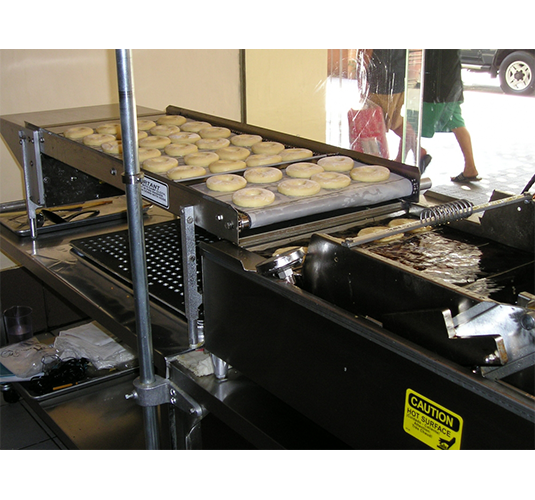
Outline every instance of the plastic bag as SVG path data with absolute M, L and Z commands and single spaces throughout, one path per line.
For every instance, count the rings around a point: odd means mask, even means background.
M 62 360 L 86 358 L 90 361 L 96 369 L 110 369 L 133 360 L 136 357 L 134 352 L 128 348 L 123 346 L 117 342 L 97 324 L 93 323 L 89 323 L 73 328 L 69 330 L 60 332 L 54 343 L 59 355 Z
M 51 345 L 42 344 L 35 337 L 15 344 L 11 344 L 0 349 L 0 362 L 6 368 L 17 378 L 21 380 L 29 379 L 37 375 L 41 375 L 43 371 L 43 359 L 57 354 L 55 347 Z

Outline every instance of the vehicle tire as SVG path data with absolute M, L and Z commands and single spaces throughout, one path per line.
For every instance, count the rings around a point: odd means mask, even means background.
M 516 51 L 505 57 L 500 66 L 499 72 L 500 82 L 500 86 L 505 93 L 517 95 L 528 95 L 534 92 L 535 88 L 535 58 L 529 53 L 522 51 Z

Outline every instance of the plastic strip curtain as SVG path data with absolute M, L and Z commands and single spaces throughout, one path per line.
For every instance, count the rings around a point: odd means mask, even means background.
M 326 104 L 327 108 L 327 122 L 326 139 L 329 144 L 403 162 L 412 165 L 416 165 L 420 155 L 414 153 L 420 150 L 424 49 L 329 49 L 329 55 Z

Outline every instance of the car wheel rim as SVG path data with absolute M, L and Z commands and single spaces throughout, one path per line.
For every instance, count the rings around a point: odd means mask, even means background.
M 530 84 L 532 80 L 532 75 L 531 68 L 525 63 L 521 61 L 516 61 L 518 62 L 514 62 L 508 66 L 505 77 L 507 85 L 512 89 L 518 91 L 526 89 Z

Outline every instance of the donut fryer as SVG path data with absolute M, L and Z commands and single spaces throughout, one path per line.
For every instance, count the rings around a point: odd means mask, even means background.
M 313 150 L 313 161 L 328 155 L 343 154 L 362 164 L 379 164 L 390 168 L 395 184 L 374 200 L 352 189 L 341 196 L 331 194 L 261 209 L 237 210 L 226 197 L 206 192 L 203 178 L 174 182 L 158 174 L 144 173 L 142 193 L 146 200 L 180 217 L 171 223 L 146 227 L 147 262 L 151 272 L 165 273 L 160 283 L 149 283 L 150 296 L 178 313 L 177 321 L 202 324 L 197 337 L 211 353 L 353 448 L 414 448 L 460 446 L 464 448 L 535 448 L 535 337 L 533 267 L 533 202 L 528 192 L 514 198 L 497 192 L 487 205 L 476 210 L 484 215 L 475 221 L 472 207 L 456 206 L 445 217 L 437 208 L 430 216 L 420 204 L 420 174 L 414 167 L 169 105 L 166 112 L 228 128 L 234 133 L 249 133 L 293 147 Z M 98 107 L 59 111 L 56 118 L 12 116 L 0 118 L 0 132 L 24 169 L 30 221 L 39 207 L 112 196 L 124 188 L 122 159 L 65 138 L 62 133 L 71 126 L 93 126 L 117 119 L 117 109 Z M 357 236 L 362 227 L 385 224 L 397 217 L 411 217 L 415 222 L 404 229 L 437 226 L 429 232 L 487 250 L 493 255 L 495 270 L 487 268 L 474 281 L 498 278 L 507 290 L 497 297 L 434 277 L 376 250 L 385 247 L 376 240 L 402 230 L 393 229 L 365 240 Z M 99 269 L 129 281 L 127 233 L 113 231 L 97 238 L 75 238 L 71 243 L 75 253 L 96 263 Z M 429 444 L 407 423 L 415 397 L 453 416 L 464 425 L 453 432 L 455 439 Z M 50 190 L 51 171 L 66 180 L 80 175 L 88 179 L 84 191 L 69 195 L 66 188 Z M 426 233 L 417 233 L 392 243 L 400 255 Z M 138 118 L 155 119 L 163 113 L 139 107 Z M 273 259 L 273 251 L 282 248 L 282 258 Z M 184 263 L 195 248 L 191 266 Z M 423 435 L 433 426 L 420 424 Z M 37 226 L 32 237 L 39 238 Z

